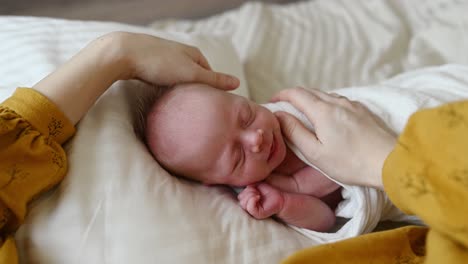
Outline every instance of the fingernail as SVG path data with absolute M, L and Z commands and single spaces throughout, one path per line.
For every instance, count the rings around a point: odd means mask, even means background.
M 237 88 L 239 86 L 240 82 L 236 77 L 232 76 L 230 76 L 229 85 L 233 88 Z

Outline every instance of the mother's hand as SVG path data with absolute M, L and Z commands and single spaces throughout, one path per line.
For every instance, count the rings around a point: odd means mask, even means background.
M 119 42 L 120 53 L 124 62 L 128 63 L 129 69 L 125 71 L 122 79 L 139 79 L 157 85 L 173 85 L 179 83 L 195 82 L 202 83 L 221 89 L 228 90 L 239 87 L 239 80 L 235 77 L 223 73 L 213 72 L 207 60 L 198 48 L 173 41 L 159 38 L 151 35 L 134 33 L 120 32 L 114 32 L 112 37 Z
M 116 81 L 130 79 L 139 79 L 155 85 L 170 85 L 178 83 L 197 82 L 204 83 L 220 89 L 233 89 L 239 86 L 239 80 L 232 76 L 212 71 L 206 59 L 197 48 L 183 44 L 145 34 L 122 32 L 112 32 L 93 41 L 63 65 L 32 87 L 48 98 L 60 108 L 73 124 L 76 124 L 102 94 Z
M 301 122 L 291 115 L 283 112 L 277 113 L 283 133 L 288 140 L 298 147 L 307 160 L 318 167 L 331 177 L 346 184 L 371 186 L 372 187 L 383 188 L 381 179 L 383 164 L 396 142 L 396 136 L 382 121 L 359 102 L 351 101 L 345 97 L 316 90 L 306 90 L 302 88 L 292 88 L 294 89 L 283 90 L 274 97 L 272 101 L 287 101 L 305 114 L 315 128 L 315 133 L 304 127 Z

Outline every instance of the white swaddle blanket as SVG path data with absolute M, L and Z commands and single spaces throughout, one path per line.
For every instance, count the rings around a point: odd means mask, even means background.
M 415 217 L 405 215 L 394 206 L 383 191 L 372 188 L 347 185 L 331 179 L 343 187 L 342 190 L 343 201 L 341 201 L 335 211 L 336 216 L 350 219 L 334 233 L 324 233 L 311 230 L 290 225 L 294 229 L 308 237 L 323 242 L 330 242 L 370 232 L 374 229 L 380 220 L 411 221 L 418 221 Z M 298 110 L 288 102 L 276 102 L 262 105 L 273 112 L 283 111 L 293 115 L 299 119 L 307 128 L 313 131 L 313 126 L 304 114 Z M 297 147 L 289 142 L 286 142 L 290 149 L 303 161 L 307 164 L 319 170 L 315 165 L 306 160 Z

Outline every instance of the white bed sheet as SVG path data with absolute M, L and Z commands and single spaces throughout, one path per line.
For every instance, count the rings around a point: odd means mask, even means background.
M 260 3 L 246 3 L 241 8 L 200 21 L 155 21 L 151 27 L 156 29 L 191 33 L 198 32 L 230 36 L 242 62 L 252 99 L 262 103 L 268 100 L 272 94 L 286 87 L 301 85 L 328 90 L 346 87 L 374 84 L 406 71 L 448 63 L 468 64 L 468 19 L 466 15 L 468 8 L 468 2 L 461 0 L 424 0 L 418 1 L 396 0 L 359 0 L 355 1 L 339 0 L 314 0 L 285 5 L 275 5 Z

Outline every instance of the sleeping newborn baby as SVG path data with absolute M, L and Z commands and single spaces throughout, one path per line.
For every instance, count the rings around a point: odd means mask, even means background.
M 280 125 L 274 114 L 266 108 L 245 98 L 200 84 L 186 84 L 175 87 L 166 92 L 151 106 L 146 117 L 144 134 L 145 142 L 158 162 L 171 173 L 210 185 L 222 184 L 237 187 L 245 187 L 238 195 L 240 206 L 256 219 L 264 219 L 273 216 L 288 224 L 321 232 L 329 230 L 335 223 L 334 209 L 341 198 L 339 186 L 318 171 L 302 162 L 286 145 L 281 133 Z

